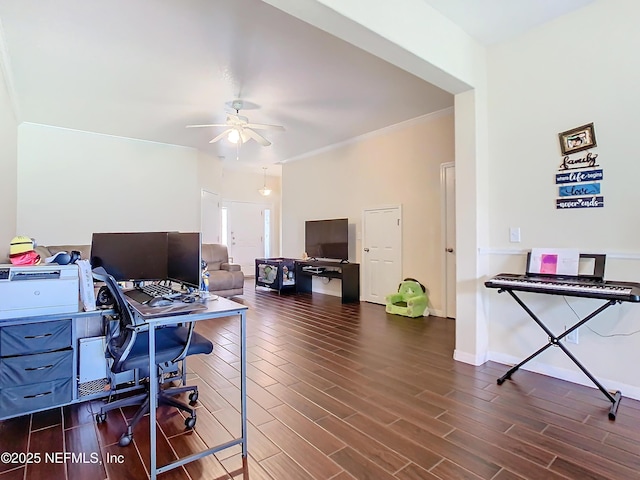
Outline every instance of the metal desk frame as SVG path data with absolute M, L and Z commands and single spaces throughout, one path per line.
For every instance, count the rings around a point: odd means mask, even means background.
M 247 426 L 246 403 L 246 312 L 248 307 L 221 297 L 215 300 L 210 300 L 206 311 L 190 313 L 186 315 L 152 318 L 144 318 L 148 325 L 150 377 L 149 381 L 150 407 L 150 479 L 153 480 L 157 479 L 157 475 L 236 445 L 241 445 L 243 470 L 247 473 Z M 157 467 L 156 450 L 157 446 L 156 429 L 157 422 L 156 418 L 158 385 L 157 368 L 155 361 L 155 328 L 167 325 L 174 325 L 182 321 L 187 322 L 234 316 L 239 314 L 240 320 L 240 359 L 241 437 L 180 459 L 161 467 Z

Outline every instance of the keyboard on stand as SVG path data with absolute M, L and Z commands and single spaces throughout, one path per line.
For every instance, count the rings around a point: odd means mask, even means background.
M 535 293 L 543 293 L 591 298 L 610 299 L 633 302 L 640 302 L 640 285 L 632 282 L 619 282 L 584 280 L 578 278 L 564 279 L 549 277 L 539 277 L 528 275 L 506 274 L 500 274 L 485 282 L 486 287 L 490 288 L 509 289 L 519 291 L 527 291 Z

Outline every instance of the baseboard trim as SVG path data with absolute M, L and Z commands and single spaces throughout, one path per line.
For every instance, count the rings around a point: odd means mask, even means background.
M 548 376 L 562 380 L 596 389 L 597 387 L 580 371 L 575 371 L 556 367 L 546 364 L 535 362 L 529 362 L 520 369 Z M 640 387 L 630 385 L 608 379 L 595 377 L 608 391 L 621 391 L 624 397 L 640 400 Z M 518 364 L 522 359 L 516 358 L 510 355 L 498 352 L 488 352 L 487 356 L 487 360 L 493 361 L 510 366 Z
M 454 351 L 454 357 L 453 355 L 454 360 L 469 364 L 476 366 L 479 366 L 483 364 L 487 361 L 486 355 L 474 355 L 466 352 L 462 352 L 456 349 Z

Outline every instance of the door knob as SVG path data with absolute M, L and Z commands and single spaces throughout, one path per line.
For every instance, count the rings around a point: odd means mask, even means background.
M 369 252 L 369 248 L 364 248 L 364 250 L 365 252 Z
M 451 253 L 453 253 L 454 249 L 453 251 L 453 248 L 448 248 L 447 247 L 446 252 Z

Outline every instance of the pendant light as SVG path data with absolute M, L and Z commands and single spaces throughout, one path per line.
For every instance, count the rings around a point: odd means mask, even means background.
M 268 196 L 271 194 L 272 190 L 266 187 L 266 173 L 267 167 L 262 167 L 264 172 L 264 176 L 263 187 L 258 190 L 259 193 L 263 196 Z

